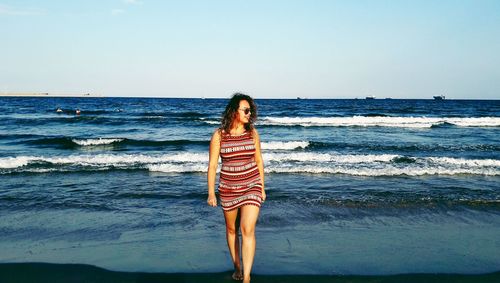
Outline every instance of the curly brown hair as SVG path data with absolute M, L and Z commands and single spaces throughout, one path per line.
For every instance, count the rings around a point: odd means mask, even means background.
M 249 122 L 244 125 L 246 131 L 252 133 L 254 128 L 253 124 L 257 119 L 257 107 L 254 101 L 250 96 L 240 93 L 234 93 L 227 105 L 222 115 L 221 123 L 221 127 L 219 129 L 224 131 L 225 133 L 229 134 L 231 127 L 233 122 L 236 117 L 239 107 L 240 101 L 245 100 L 249 103 L 250 107 L 251 114 L 250 115 Z

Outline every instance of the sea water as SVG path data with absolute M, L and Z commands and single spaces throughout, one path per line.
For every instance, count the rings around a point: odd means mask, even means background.
M 256 99 L 259 117 L 256 126 L 261 137 L 263 158 L 265 163 L 267 200 L 262 207 L 256 233 L 258 243 L 253 272 L 265 274 L 285 273 L 306 274 L 480 273 L 498 271 L 500 264 L 500 101 L 458 100 L 330 100 L 300 99 L 286 100 Z M 226 245 L 222 209 L 206 206 L 207 189 L 206 178 L 209 141 L 218 124 L 228 99 L 118 98 L 9 98 L 0 98 L 0 262 L 33 262 L 86 263 L 115 270 L 169 272 L 209 272 L 229 270 L 232 266 Z

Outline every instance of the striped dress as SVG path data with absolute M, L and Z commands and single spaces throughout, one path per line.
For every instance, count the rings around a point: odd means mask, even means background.
M 218 191 L 222 208 L 226 211 L 232 210 L 240 207 L 244 205 L 254 205 L 260 207 L 262 200 L 262 184 L 258 168 L 255 159 L 255 147 L 253 138 L 250 132 L 246 132 L 241 135 L 233 136 L 222 132 L 220 154 L 222 161 L 222 165 L 220 175 Z

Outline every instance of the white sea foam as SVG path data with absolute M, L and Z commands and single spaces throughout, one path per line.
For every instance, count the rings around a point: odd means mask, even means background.
M 179 153 L 170 155 L 167 154 L 161 155 L 129 154 L 108 154 L 86 155 L 76 155 L 52 157 L 34 156 L 28 156 L 8 157 L 0 158 L 0 168 L 16 168 L 28 165 L 30 163 L 50 163 L 56 165 L 83 165 L 88 166 L 111 165 L 129 165 L 152 164 L 166 162 L 186 163 L 191 162 L 208 162 L 208 154 L 194 153 Z
M 301 152 L 295 153 L 263 153 L 263 159 L 267 161 L 286 162 L 286 161 L 305 162 L 331 162 L 351 164 L 356 163 L 390 162 L 393 159 L 399 156 L 397 155 L 384 154 L 380 155 L 348 155 L 325 153 Z
M 322 174 L 343 174 L 359 176 L 393 176 L 406 175 L 411 176 L 434 175 L 456 175 L 461 174 L 484 175 L 496 176 L 500 175 L 500 170 L 496 169 L 479 168 L 475 169 L 457 169 L 416 167 L 412 166 L 401 168 L 390 166 L 385 166 L 381 168 L 361 168 L 331 167 L 321 166 L 303 165 L 305 166 L 285 167 L 267 167 L 264 172 L 273 173 L 299 173 Z
M 151 164 L 165 162 L 206 162 L 208 154 L 194 153 L 179 153 L 177 154 L 152 155 L 138 154 L 125 154 L 121 155 L 115 154 L 82 155 L 77 155 L 60 157 L 44 158 L 41 160 L 56 164 L 71 164 L 84 165 L 101 164 L 105 165 L 128 164 Z
M 213 125 L 217 125 L 221 123 L 220 121 L 215 121 L 208 120 L 204 121 L 205 123 Z
M 446 123 L 464 127 L 500 127 L 500 117 L 475 117 L 463 118 L 431 117 L 378 117 L 356 116 L 350 117 L 262 117 L 259 124 L 266 125 L 289 126 L 321 126 L 346 127 L 350 126 L 369 127 L 377 126 L 384 127 L 422 128 L 428 128 Z
M 196 164 L 180 164 L 182 165 L 174 164 L 165 164 L 149 165 L 148 167 L 149 171 L 155 172 L 176 173 L 200 172 L 206 172 L 207 170 L 207 165 L 199 164 L 200 163 Z
M 72 139 L 73 142 L 81 146 L 87 146 L 104 145 L 111 144 L 116 142 L 120 142 L 124 140 L 125 139 L 107 138 L 100 138 L 96 139 Z
M 36 173 L 45 173 L 56 172 L 59 170 L 55 168 L 33 168 L 29 170 L 29 172 Z
M 263 142 L 262 141 L 261 146 L 263 150 L 292 150 L 300 148 L 306 148 L 309 144 L 309 142 L 305 141 L 295 141 L 283 142 L 275 141 L 271 141 L 269 142 Z
M 478 117 L 476 118 L 446 118 L 445 122 L 453 124 L 458 126 L 469 127 L 499 127 L 500 125 L 500 117 Z
M 0 158 L 0 168 L 6 169 L 22 167 L 22 166 L 26 166 L 29 162 L 36 159 L 36 157 L 28 156 L 21 156 L 17 157 L 6 157 Z
M 406 175 L 415 176 L 436 174 L 441 175 L 472 174 L 500 176 L 500 160 L 494 159 L 470 159 L 446 157 L 404 157 L 399 155 L 381 154 L 354 155 L 331 153 L 291 152 L 264 152 L 263 157 L 265 164 L 265 171 L 275 173 L 312 173 L 343 174 L 367 176 L 387 176 Z M 4 174 L 18 171 L 39 172 L 83 170 L 108 170 L 112 168 L 133 169 L 145 169 L 157 172 L 206 172 L 208 164 L 208 153 L 187 152 L 174 154 L 108 154 L 57 156 L 56 157 L 30 156 L 6 157 L 0 158 L 0 172 Z M 400 158 L 411 160 L 408 162 L 401 162 Z M 50 164 L 58 166 L 52 168 L 47 168 Z
M 500 160 L 490 159 L 469 159 L 459 158 L 439 157 L 430 157 L 426 159 L 434 163 L 441 164 L 445 164 L 462 166 L 473 167 L 500 167 Z

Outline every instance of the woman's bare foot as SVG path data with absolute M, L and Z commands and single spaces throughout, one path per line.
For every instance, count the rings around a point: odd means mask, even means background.
M 241 271 L 242 270 L 237 270 L 239 269 L 235 270 L 232 276 L 233 280 L 235 280 L 239 281 L 243 280 L 243 275 Z
M 246 278 L 243 278 L 243 283 L 250 283 L 250 277 Z

